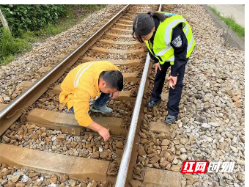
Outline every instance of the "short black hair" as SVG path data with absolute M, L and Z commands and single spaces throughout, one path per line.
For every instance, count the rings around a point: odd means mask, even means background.
M 109 71 L 105 71 L 101 72 L 100 77 L 101 78 L 105 81 L 106 81 L 108 89 L 109 88 L 115 88 L 119 91 L 122 91 L 123 87 L 123 76 L 121 72 L 117 70 L 113 70 Z

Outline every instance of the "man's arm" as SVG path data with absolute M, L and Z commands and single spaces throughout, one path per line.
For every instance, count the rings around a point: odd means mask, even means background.
M 87 125 L 87 127 L 97 132 L 103 137 L 104 141 L 106 141 L 110 138 L 110 134 L 108 130 L 104 127 L 93 121 L 92 122 L 88 127 Z
M 102 137 L 103 137 L 104 141 L 108 140 L 110 136 L 109 131 L 105 128 L 92 120 L 88 113 L 89 109 L 89 106 L 90 96 L 89 96 L 87 91 L 79 90 L 75 93 L 74 97 L 78 98 L 74 105 L 75 117 L 79 124 L 80 125 L 98 132 Z

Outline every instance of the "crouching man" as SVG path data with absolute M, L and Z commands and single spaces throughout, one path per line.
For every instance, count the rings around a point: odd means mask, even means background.
M 98 132 L 103 138 L 105 142 L 109 139 L 110 135 L 108 130 L 104 127 L 97 123 L 93 121 L 89 115 L 89 109 L 94 112 L 100 112 L 104 114 L 108 113 L 112 113 L 112 109 L 106 106 L 106 102 L 110 99 L 114 99 L 118 97 L 119 93 L 123 88 L 123 76 L 117 67 L 110 62 L 106 61 L 96 61 L 84 63 L 71 70 L 62 82 L 61 87 L 62 91 L 59 96 L 59 100 L 61 104 L 66 105 L 75 115 L 76 120 L 78 121 L 79 125 L 86 127 Z M 92 105 L 89 104 L 91 99 L 96 99 L 94 98 L 98 97 Z

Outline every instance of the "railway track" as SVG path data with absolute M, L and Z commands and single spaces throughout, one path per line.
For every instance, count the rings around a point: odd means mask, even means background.
M 145 170 L 141 170 L 142 166 L 136 163 L 139 158 L 137 152 L 139 148 L 138 144 L 142 131 L 138 128 L 143 120 L 143 100 L 144 90 L 148 85 L 147 72 L 150 65 L 146 47 L 132 39 L 132 21 L 138 13 L 158 10 L 159 5 L 141 6 L 127 5 L 117 14 L 103 25 L 96 33 L 87 39 L 55 67 L 49 67 L 42 69 L 48 73 L 35 83 L 26 80 L 17 86 L 21 95 L 8 105 L 0 103 L 0 133 L 1 137 L 0 152 L 1 175 L 0 184 L 4 186 L 49 186 L 66 185 L 75 186 L 79 185 L 102 186 L 134 186 L 132 181 L 137 180 L 143 181 Z M 124 89 L 117 100 L 110 101 L 108 105 L 114 109 L 114 113 L 110 115 L 92 114 L 93 120 L 110 129 L 111 137 L 108 142 L 104 142 L 98 134 L 94 132 L 79 126 L 73 115 L 63 106 L 59 104 L 58 97 L 60 90 L 60 84 L 70 70 L 82 63 L 97 60 L 107 60 L 112 62 L 120 68 L 124 76 Z M 122 163 L 122 171 L 118 168 Z M 152 123 L 151 128 L 157 129 Z
M 56 184 L 58 178 L 69 178 L 87 181 L 96 181 L 97 184 L 114 185 L 122 155 L 137 94 L 145 60 L 146 54 L 146 50 L 144 46 L 134 41 L 131 35 L 132 19 L 139 11 L 157 10 L 157 6 L 147 7 L 143 9 L 135 6 L 127 5 L 115 16 L 109 20 L 105 20 L 106 24 L 90 37 L 72 53 L 65 58 L 55 68 L 47 67 L 41 71 L 50 71 L 35 83 L 26 81 L 18 85 L 21 95 L 8 105 L 1 104 L 0 125 L 0 133 L 2 141 L 0 145 L 1 181 L 1 185 L 14 185 L 15 182 L 20 186 L 30 184 L 34 177 L 41 176 L 41 174 L 33 174 L 39 172 L 61 175 L 63 177 L 58 177 L 52 176 L 52 184 Z M 58 104 L 58 96 L 60 92 L 60 84 L 68 71 L 81 63 L 95 60 L 109 60 L 118 66 L 124 74 L 125 83 L 124 90 L 116 101 L 109 101 L 109 105 L 114 109 L 114 113 L 110 116 L 97 114 L 93 114 L 92 118 L 96 121 L 109 128 L 112 136 L 108 142 L 104 143 L 99 135 L 87 129 L 80 127 L 72 114 L 68 113 L 66 108 Z M 11 170 L 6 167 L 15 167 L 26 168 L 32 171 L 22 174 L 16 174 L 16 171 L 10 178 Z M 43 184 L 44 180 L 40 180 L 34 185 L 48 185 L 48 182 Z M 5 180 L 9 175 L 10 180 Z

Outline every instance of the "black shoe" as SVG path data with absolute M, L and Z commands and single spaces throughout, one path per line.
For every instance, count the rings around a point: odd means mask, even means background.
M 177 116 L 175 116 L 167 115 L 165 121 L 166 124 L 170 124 L 174 123 L 177 119 Z
M 148 102 L 147 106 L 150 108 L 152 108 L 161 102 L 161 99 L 157 101 L 154 101 L 152 100 Z

